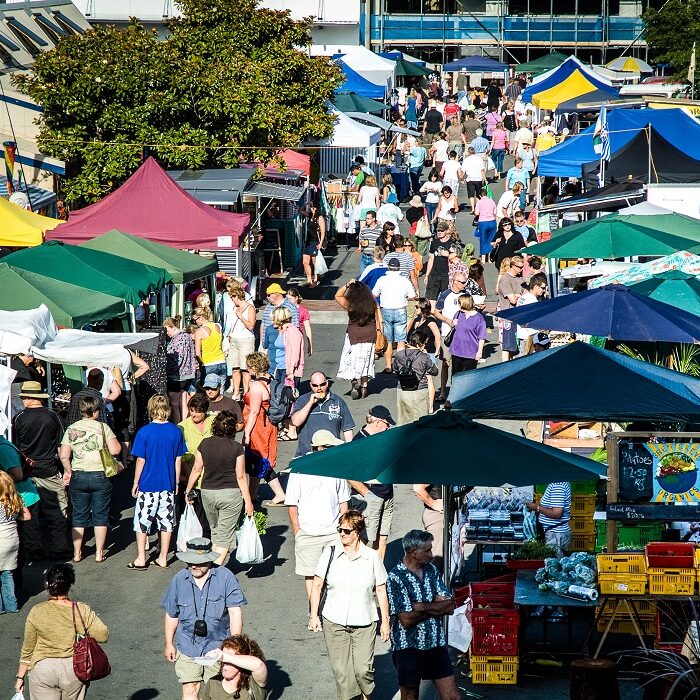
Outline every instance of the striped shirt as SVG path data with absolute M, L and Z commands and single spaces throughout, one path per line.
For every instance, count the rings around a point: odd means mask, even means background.
M 360 231 L 360 247 L 363 253 L 370 255 L 373 253 L 373 249 L 377 244 L 377 242 L 381 234 L 381 229 L 377 227 L 372 228 L 366 227 Z
M 561 518 L 557 519 L 550 518 L 541 513 L 539 515 L 539 523 L 546 529 L 552 526 L 557 526 L 552 528 L 558 531 L 563 531 L 570 527 L 571 507 L 572 496 L 570 483 L 566 482 L 555 482 L 548 485 L 539 505 L 549 508 L 563 508 L 563 512 Z
M 411 276 L 411 272 L 415 269 L 415 261 L 410 253 L 404 252 L 393 252 L 386 256 L 385 264 L 387 264 L 390 259 L 398 259 L 400 266 L 400 274 L 404 277 L 410 280 Z
M 263 348 L 267 349 L 266 334 L 267 328 L 272 325 L 272 314 L 276 306 L 268 302 L 263 311 L 260 335 L 262 346 Z M 286 297 L 280 306 L 290 310 L 292 317 L 291 322 L 293 325 L 298 327 L 299 323 L 299 314 L 298 307 L 289 299 Z

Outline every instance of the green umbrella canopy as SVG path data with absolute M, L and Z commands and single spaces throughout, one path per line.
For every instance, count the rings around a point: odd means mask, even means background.
M 41 245 L 16 252 L 5 257 L 3 261 L 15 268 L 20 268 L 72 284 L 85 289 L 119 297 L 136 306 L 151 293 L 164 287 L 171 277 L 165 270 L 114 255 L 56 241 L 48 241 Z
M 61 327 L 80 328 L 88 324 L 106 320 L 126 314 L 128 310 L 124 299 L 93 291 L 87 292 L 84 288 L 21 269 L 14 269 L 5 263 L 0 261 L 0 309 L 8 311 L 29 310 L 37 308 L 43 303 L 49 308 L 56 324 Z
M 433 71 L 413 62 L 402 59 L 398 59 L 395 61 L 396 65 L 395 74 L 398 77 L 404 76 L 405 77 L 422 77 L 431 74 Z
M 336 93 L 333 99 L 334 104 L 339 111 L 346 112 L 360 112 L 371 113 L 383 111 L 387 109 L 386 105 L 378 101 L 361 96 L 355 93 Z
M 186 283 L 214 273 L 219 269 L 215 260 L 205 258 L 201 256 L 115 230 L 112 230 L 80 245 L 80 247 L 100 251 L 166 270 L 170 275 L 175 284 Z
M 564 259 L 591 258 L 612 259 L 635 255 L 665 255 L 683 250 L 695 253 L 700 253 L 700 221 L 678 215 L 622 215 L 612 214 L 562 228 L 554 233 L 550 240 L 526 248 L 527 254 Z
M 538 73 L 555 68 L 562 64 L 569 56 L 563 54 L 559 52 L 553 52 L 540 58 L 516 66 L 516 71 L 519 72 Z
M 630 286 L 631 291 L 665 303 L 693 314 L 700 316 L 700 280 L 695 276 L 676 270 L 656 274 L 650 279 L 639 282 Z
M 455 411 L 442 410 L 411 423 L 356 441 L 304 456 L 291 462 L 293 472 L 355 480 L 365 482 L 375 479 L 384 484 L 427 483 L 449 485 L 499 486 L 506 484 L 518 486 L 559 481 L 580 481 L 595 479 L 607 468 L 589 459 L 554 448 L 469 420 Z

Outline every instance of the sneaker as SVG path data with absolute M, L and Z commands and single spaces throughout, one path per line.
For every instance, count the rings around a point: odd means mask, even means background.
M 351 390 L 350 394 L 352 399 L 356 400 L 360 398 L 360 388 L 356 385 L 354 385 Z

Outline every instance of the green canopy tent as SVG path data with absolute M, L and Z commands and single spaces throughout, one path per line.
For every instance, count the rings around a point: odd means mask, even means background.
M 678 270 L 673 270 L 654 275 L 651 279 L 645 280 L 629 286 L 631 291 L 665 303 L 693 314 L 700 316 L 700 281 L 697 277 Z
M 129 311 L 124 299 L 94 291 L 87 293 L 85 289 L 75 285 L 21 269 L 14 269 L 5 263 L 0 261 L 0 308 L 7 311 L 30 310 L 38 308 L 42 303 L 48 307 L 58 327 L 81 328 L 88 324 L 128 315 Z
M 570 57 L 559 52 L 553 52 L 542 57 L 516 66 L 516 72 L 521 73 L 540 73 L 557 67 Z
M 163 288 L 171 279 L 170 274 L 165 270 L 107 253 L 73 245 L 64 244 L 57 241 L 49 241 L 41 245 L 13 253 L 5 257 L 3 261 L 14 268 L 36 273 L 80 287 L 91 292 L 99 292 L 121 298 L 133 306 L 137 305 L 150 294 Z
M 357 112 L 372 113 L 381 112 L 387 109 L 387 106 L 379 101 L 364 97 L 355 93 L 348 92 L 346 93 L 336 93 L 333 99 L 333 102 L 337 109 L 343 112 Z
M 398 59 L 394 62 L 396 63 L 395 76 L 398 77 L 424 77 L 431 74 L 433 71 L 416 63 L 402 59 Z
M 217 272 L 218 268 L 216 261 L 194 254 L 115 230 L 112 230 L 95 238 L 80 244 L 80 247 L 100 251 L 158 268 L 164 268 L 171 277 L 173 283 L 179 284 L 187 283 Z
M 624 215 L 613 214 L 568 226 L 555 232 L 549 240 L 526 248 L 527 254 L 562 259 L 594 258 L 613 259 L 636 255 L 662 256 L 682 250 L 700 254 L 700 221 L 678 214 L 654 215 Z

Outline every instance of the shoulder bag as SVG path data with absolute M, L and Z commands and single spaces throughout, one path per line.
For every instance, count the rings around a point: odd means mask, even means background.
M 318 617 L 320 618 L 324 606 L 326 601 L 328 588 L 327 581 L 328 574 L 330 570 L 334 557 L 335 549 L 335 545 L 332 545 L 331 548 L 329 560 L 326 571 L 324 575 L 320 597 L 318 611 Z
M 450 330 L 447 334 L 443 339 L 443 343 L 446 347 L 450 347 L 453 341 L 456 329 L 456 325 L 453 325 Z M 457 312 L 457 313 L 452 321 L 456 321 L 459 316 L 461 312 Z
M 111 454 L 107 446 L 107 441 L 104 423 L 100 423 L 101 425 L 103 441 L 103 446 L 99 451 L 101 461 L 106 477 L 110 478 L 115 476 L 125 468 L 120 461 Z
M 76 640 L 73 645 L 73 669 L 76 676 L 83 684 L 103 678 L 111 674 L 111 667 L 106 654 L 95 639 L 89 633 L 76 602 L 72 602 L 72 608 L 73 620 Z M 83 627 L 84 632 L 82 636 L 78 631 L 76 620 L 76 611 Z

